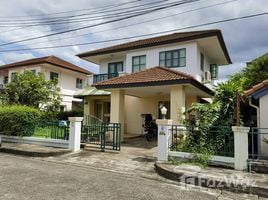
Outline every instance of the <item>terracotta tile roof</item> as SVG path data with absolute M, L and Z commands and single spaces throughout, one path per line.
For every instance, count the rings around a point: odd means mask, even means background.
M 261 89 L 267 86 L 268 86 L 268 79 L 266 80 L 265 80 L 262 82 L 254 86 L 250 89 L 245 92 L 245 95 L 248 96 L 252 95 L 252 94 Z
M 139 40 L 125 43 L 108 47 L 94 50 L 83 53 L 76 55 L 81 58 L 89 56 L 93 56 L 98 55 L 112 53 L 117 52 L 121 52 L 127 50 L 131 50 L 141 48 L 151 47 L 154 46 L 167 44 L 192 40 L 208 37 L 217 36 L 221 45 L 222 48 L 229 63 L 231 63 L 231 61 L 220 30 L 216 29 L 214 30 L 193 31 L 189 32 L 180 32 L 151 38 L 143 39 Z
M 185 83 L 185 84 L 189 83 L 198 87 L 204 91 L 210 94 L 213 92 L 205 86 L 199 82 L 192 76 L 188 74 L 170 69 L 169 68 L 157 66 L 157 67 L 150 68 L 139 72 L 133 73 L 119 77 L 114 78 L 93 84 L 93 86 L 97 88 L 97 89 L 120 88 L 149 86 L 160 85 L 165 85 L 180 84 Z
M 36 58 L 22 61 L 9 64 L 0 66 L 0 70 L 10 68 L 23 66 L 27 65 L 31 65 L 38 64 L 47 63 L 61 67 L 67 69 L 78 72 L 86 74 L 91 74 L 93 73 L 89 71 L 73 64 L 55 56 L 48 56 L 46 57 Z

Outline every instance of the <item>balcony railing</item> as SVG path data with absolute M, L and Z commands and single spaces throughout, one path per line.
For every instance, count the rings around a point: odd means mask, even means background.
M 93 78 L 93 83 L 95 83 L 106 80 L 116 77 L 120 76 L 119 75 L 118 73 L 105 73 L 107 74 L 102 74 L 94 75 Z

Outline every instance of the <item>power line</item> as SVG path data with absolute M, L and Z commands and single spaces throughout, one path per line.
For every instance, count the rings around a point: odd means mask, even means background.
M 141 0 L 132 0 L 134 1 L 129 1 L 124 3 L 116 4 L 111 4 L 99 7 L 92 8 L 88 8 L 76 10 L 72 10 L 59 12 L 52 13 L 42 14 L 27 16 L 4 16 L 6 17 L 1 16 L 0 19 L 4 19 L 17 18 L 26 18 L 37 17 L 41 17 L 45 15 L 45 16 L 56 15 L 67 13 L 71 13 L 76 12 L 98 10 L 103 9 L 107 9 L 120 6 L 133 3 L 143 1 Z
M 131 3 L 143 1 L 141 0 L 133 0 L 135 1 L 125 2 L 127 3 L 115 4 L 111 4 L 109 8 L 117 7 Z M 5 33 L 14 31 L 29 27 L 32 27 L 29 25 L 27 26 L 20 26 L 19 28 L 11 29 L 5 31 L 1 31 L 0 33 Z M 78 10 L 73 10 L 71 11 L 62 12 L 56 13 L 51 13 L 45 15 L 50 15 L 64 13 L 74 12 Z M 34 16 L 44 16 L 42 15 L 31 15 L 31 17 Z M 72 16 L 68 16 L 66 17 L 72 18 Z M 89 9 L 81 9 L 84 10 L 91 10 Z M 108 9 L 108 8 L 104 9 L 101 10 L 105 10 L 104 11 Z M 20 18 L 23 17 L 22 15 Z M 8 18 L 10 18 L 9 16 Z
M 31 38 L 19 40 L 2 44 L 0 44 L 0 46 L 4 46 L 21 42 L 29 41 L 39 39 L 56 35 L 72 32 L 80 30 L 87 29 L 93 27 L 102 25 L 115 22 L 120 21 L 127 19 L 133 18 L 139 16 L 154 12 L 168 8 L 173 7 L 184 4 L 196 1 L 201 1 L 199 0 L 184 0 L 186 1 L 181 1 L 177 3 L 175 3 L 171 5 L 163 6 L 159 8 L 155 8 L 148 11 L 142 13 L 136 14 L 130 16 L 124 17 L 117 19 L 111 20 L 97 24 L 86 26 L 78 28 L 62 31 L 54 33 L 43 35 Z
M 19 22 L 22 20 L 16 20 L 16 22 L 11 21 L 6 21 L 0 20 L 0 26 L 5 27 L 15 26 L 15 27 L 19 25 L 32 26 L 47 25 L 57 23 L 57 22 L 64 23 L 72 21 L 76 22 L 78 20 L 88 19 L 86 20 L 92 19 L 96 20 L 97 19 L 104 19 L 102 18 L 107 17 L 116 16 L 122 14 L 129 14 L 132 12 L 139 11 L 143 11 L 146 9 L 155 8 L 160 6 L 162 5 L 158 5 L 149 7 L 146 7 L 150 5 L 158 4 L 169 1 L 170 0 L 162 0 L 158 1 L 129 7 L 116 9 L 108 11 L 102 12 L 90 13 L 89 15 L 88 13 L 84 14 L 74 15 L 62 17 L 53 18 L 49 18 L 46 20 L 43 19 L 27 20 L 27 22 Z M 114 11 L 120 11 L 123 10 L 123 12 L 117 12 L 117 13 Z M 98 14 L 103 14 L 101 13 L 105 13 L 105 15 L 100 15 Z M 111 12 L 115 12 L 111 14 L 109 14 Z M 88 16 L 86 17 L 80 17 L 82 16 Z M 95 16 L 93 16 L 97 14 L 99 15 Z M 137 9 L 140 8 L 141 6 L 141 9 Z M 173 3 L 168 3 L 171 4 Z M 169 4 L 164 4 L 167 5 Z
M 130 24 L 114 28 L 102 30 L 101 31 L 97 31 L 85 34 L 80 34 L 78 35 L 61 38 L 58 38 L 47 41 L 31 43 L 29 44 L 40 44 L 47 43 L 60 40 L 63 40 L 75 38 L 83 36 L 94 35 L 92 34 L 98 33 L 110 31 L 121 29 L 137 25 L 139 25 L 150 22 L 161 20 L 168 18 L 169 18 L 183 14 L 196 11 L 205 9 L 217 6 L 222 5 L 229 3 L 235 2 L 240 0 L 229 0 L 231 1 L 220 2 L 222 3 L 213 4 L 206 6 L 194 9 L 188 10 L 174 14 L 162 17 L 160 17 L 144 21 Z M 17 45 L 20 46 L 24 46 L 22 45 Z
M 76 46 L 82 46 L 94 44 L 104 43 L 118 41 L 131 39 L 149 36 L 164 34 L 177 31 L 184 30 L 188 29 L 201 27 L 211 25 L 222 23 L 226 23 L 227 22 L 240 20 L 252 18 L 261 16 L 268 15 L 268 12 L 262 12 L 264 13 L 259 13 L 245 16 L 239 17 L 216 21 L 200 24 L 189 26 L 181 28 L 174 29 L 166 31 L 157 32 L 149 34 L 138 35 L 134 36 L 121 38 L 117 38 L 106 40 L 91 42 L 86 43 L 82 43 L 66 45 L 51 46 L 45 47 L 30 48 L 18 49 L 4 50 L 0 50 L 0 52 L 6 52 L 19 51 L 38 50 L 45 49 L 62 48 Z

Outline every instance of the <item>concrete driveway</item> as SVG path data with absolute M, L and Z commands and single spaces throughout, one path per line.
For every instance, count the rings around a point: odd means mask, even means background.
M 44 160 L 48 160 L 56 162 L 61 162 L 79 165 L 82 165 L 90 167 L 103 169 L 125 173 L 137 174 L 138 173 L 144 174 L 145 173 L 154 173 L 154 163 L 156 160 L 157 145 L 157 141 L 148 142 L 145 138 L 136 138 L 134 139 L 128 139 L 123 143 L 121 147 L 121 151 L 114 151 L 106 150 L 105 152 L 101 152 L 100 149 L 93 146 L 88 145 L 79 153 L 69 154 L 61 156 L 44 158 L 38 158 Z

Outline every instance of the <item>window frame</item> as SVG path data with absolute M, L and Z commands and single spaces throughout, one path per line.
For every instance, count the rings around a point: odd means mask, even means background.
M 124 62 L 122 61 L 118 61 L 120 62 L 114 62 L 108 63 L 108 71 L 107 69 L 108 73 L 108 74 L 115 73 L 123 72 L 124 70 Z M 113 70 L 117 72 L 110 72 L 111 70 L 110 69 L 111 65 L 114 65 L 116 70 Z M 122 70 L 118 70 L 118 65 L 121 64 L 122 66 Z
M 186 48 L 179 48 L 181 49 L 176 49 L 172 50 L 164 51 L 159 52 L 159 66 L 168 67 L 166 68 L 171 68 L 186 67 L 186 56 L 187 58 L 186 52 Z M 184 65 L 181 65 L 181 59 L 185 59 Z M 181 56 L 181 52 L 184 51 L 185 56 L 183 57 Z M 174 57 L 174 55 L 177 51 L 178 57 L 176 57 L 178 58 Z M 164 59 L 161 59 L 161 54 L 164 54 Z M 174 60 L 178 61 L 177 62 L 177 65 L 174 65 Z M 168 66 L 167 61 L 170 61 L 170 66 Z M 170 58 L 167 58 L 167 56 L 170 52 Z M 164 62 L 164 65 L 160 64 L 163 62 Z
M 213 80 L 217 80 L 218 78 L 218 65 L 216 64 L 210 64 L 210 68 L 211 78 Z M 215 69 L 215 73 L 212 71 L 214 71 L 213 68 Z
M 203 53 L 201 51 L 200 56 L 200 68 L 203 73 L 205 69 L 205 57 Z
M 132 56 L 132 73 L 139 72 L 146 69 L 146 55 L 141 55 L 137 56 Z M 138 64 L 134 64 L 134 59 L 135 59 L 138 58 L 139 60 Z M 145 57 L 145 63 L 141 63 L 141 58 L 144 57 Z M 137 67 L 137 65 L 139 70 L 138 71 L 134 71 L 134 68 Z M 142 67 L 144 64 L 144 69 L 141 69 L 141 65 Z
M 83 79 L 81 78 L 76 78 L 76 88 L 79 89 L 83 89 Z
M 50 75 L 50 79 L 51 81 L 55 81 L 57 84 L 59 81 L 59 73 L 55 72 L 52 72 L 51 70 Z M 57 78 L 55 79 L 53 78 L 52 80 L 52 76 L 53 74 L 56 75 L 57 73 Z
M 11 75 L 11 82 L 15 80 L 17 76 L 18 72 L 12 72 Z
M 4 82 L 4 84 L 8 84 L 8 76 L 4 76 L 3 84 Z

